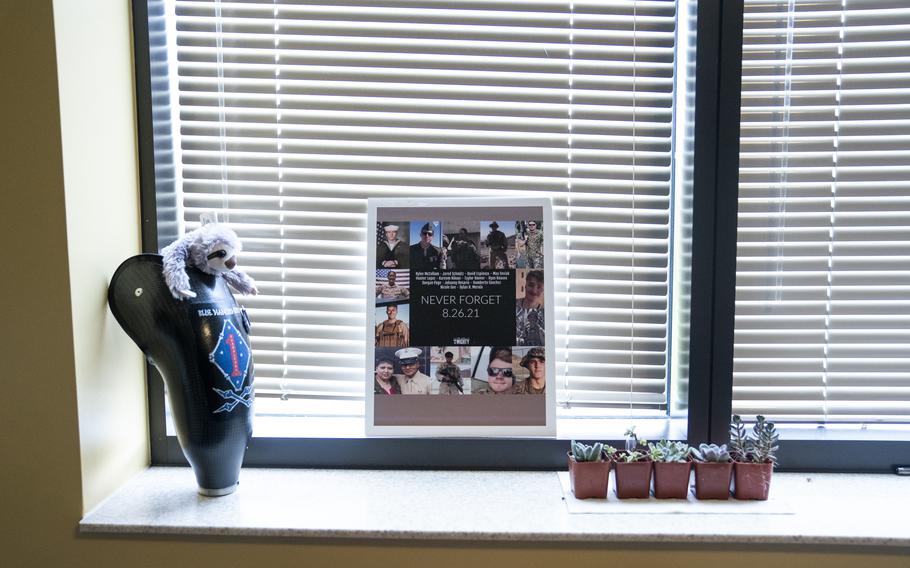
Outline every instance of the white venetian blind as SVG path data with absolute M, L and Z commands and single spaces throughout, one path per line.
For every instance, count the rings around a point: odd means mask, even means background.
M 910 420 L 910 4 L 901 1 L 855 0 L 770 2 L 746 0 L 745 11 L 733 411 L 747 414 L 764 413 L 782 420 L 821 422 L 905 422 Z
M 365 370 L 363 360 L 366 212 L 367 197 L 553 196 L 555 223 L 556 264 L 558 398 L 569 405 L 660 410 L 666 403 L 670 186 L 674 59 L 675 7 L 674 1 L 544 0 L 345 0 L 332 3 L 180 1 L 173 7 L 184 221 L 193 229 L 201 212 L 220 208 L 245 242 L 240 264 L 258 281 L 261 295 L 243 299 L 252 320 L 259 411 L 281 413 L 362 413 Z

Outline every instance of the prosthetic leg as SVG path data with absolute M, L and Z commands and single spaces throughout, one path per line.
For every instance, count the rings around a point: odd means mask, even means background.
M 249 341 L 249 321 L 244 310 L 237 304 L 224 279 L 187 266 L 187 272 L 196 297 L 180 301 L 172 297 L 162 276 L 161 255 L 143 254 L 125 260 L 114 274 L 109 288 L 108 301 L 115 318 L 164 379 L 180 445 L 195 474 L 201 494 L 209 496 L 227 495 L 235 490 L 247 444 L 252 434 L 253 379 L 254 369 Z

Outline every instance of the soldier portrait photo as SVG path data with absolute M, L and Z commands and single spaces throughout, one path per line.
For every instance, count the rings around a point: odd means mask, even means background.
M 514 367 L 516 378 L 514 389 L 515 394 L 544 394 L 546 387 L 546 359 L 544 347 L 516 347 L 513 351 L 514 356 L 521 357 L 517 367 Z
M 409 304 L 405 303 L 397 304 L 393 303 L 383 306 L 376 306 L 375 311 L 375 316 L 377 323 L 375 327 L 375 347 L 407 347 L 410 342 L 410 335 L 408 323 L 409 311 Z
M 396 303 L 409 300 L 410 294 L 409 271 L 406 269 L 401 270 L 391 269 L 377 269 L 375 281 L 376 299 L 376 304 L 381 305 L 392 303 Z
M 516 324 L 516 338 L 515 345 L 522 346 L 540 346 L 545 345 L 544 274 L 542 270 L 532 270 L 518 269 L 516 273 L 516 300 L 515 304 Z
M 542 222 L 537 220 L 529 220 L 525 221 L 518 221 L 516 229 L 517 233 L 516 240 L 517 259 L 516 268 L 543 269 L 544 255 L 544 237 L 542 229 Z
M 409 262 L 409 246 L 407 240 L 409 233 L 409 222 L 378 222 L 376 229 L 377 246 L 376 251 L 376 269 L 407 269 Z
M 432 347 L 430 361 L 435 382 L 433 386 L 434 394 L 450 395 L 469 394 L 471 389 L 470 381 L 465 381 L 464 377 L 469 376 L 471 365 L 470 348 L 464 347 Z
M 397 350 L 395 353 L 401 373 L 394 375 L 402 394 L 423 394 L 427 395 L 431 394 L 431 378 L 424 372 L 428 370 L 428 359 L 427 348 L 410 347 Z
M 509 395 L 514 393 L 515 379 L 513 364 L 513 356 L 511 347 L 497 346 L 479 348 L 475 361 L 479 364 L 475 364 L 472 382 L 477 388 L 473 389 L 473 394 L 480 395 Z
M 446 251 L 442 247 L 441 223 L 437 221 L 411 221 L 410 267 L 412 271 L 431 271 L 444 269 L 446 261 Z
M 443 248 L 446 252 L 446 270 L 475 271 L 481 269 L 479 242 L 480 238 L 480 224 L 476 221 L 468 221 L 460 222 L 446 221 L 444 225 Z
M 481 265 L 482 269 L 503 270 L 515 268 L 517 255 L 515 247 L 516 234 L 515 229 L 516 221 L 497 221 L 481 221 Z

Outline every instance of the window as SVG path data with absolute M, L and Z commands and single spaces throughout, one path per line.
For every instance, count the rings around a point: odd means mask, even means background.
M 910 274 L 907 253 L 910 243 L 906 156 L 910 148 L 905 118 L 910 96 L 904 85 L 908 69 L 910 8 L 887 8 L 883 2 L 747 2 L 745 13 L 736 322 L 733 411 L 766 414 L 779 421 L 825 424 L 862 423 L 906 423 L 910 417 L 910 360 L 907 356 L 910 318 Z
M 746 2 L 713 3 L 538 0 L 387 1 L 355 0 L 338 3 L 137 1 L 138 90 L 149 99 L 140 106 L 147 250 L 157 251 L 209 209 L 221 209 L 245 241 L 244 265 L 261 284 L 262 296 L 244 301 L 261 331 L 254 339 L 260 413 L 250 459 L 261 464 L 301 464 L 287 452 L 338 447 L 375 456 L 370 459 L 312 457 L 304 463 L 324 465 L 444 465 L 553 467 L 563 460 L 564 443 L 532 439 L 522 445 L 548 455 L 538 462 L 497 441 L 361 440 L 363 301 L 366 196 L 548 195 L 554 200 L 557 259 L 559 435 L 619 438 L 622 430 L 608 430 L 609 416 L 658 426 L 644 434 L 723 442 L 731 409 L 812 423 L 881 419 L 906 422 L 909 398 L 902 349 L 902 254 L 900 95 L 904 10 L 873 1 L 842 17 L 844 3 Z M 851 462 L 823 457 L 833 441 L 789 443 L 784 462 L 797 467 L 851 467 Z M 173 462 L 176 445 L 153 410 L 165 407 L 159 380 L 150 380 L 155 462 Z M 909 444 L 871 445 L 878 469 Z M 465 451 L 483 459 L 442 458 Z M 739 150 L 740 99 L 742 103 L 742 155 Z M 740 174 L 740 200 L 730 191 Z M 867 80 L 873 84 L 854 88 L 849 79 Z M 890 219 L 887 232 L 875 227 L 881 219 Z M 302 431 L 321 437 L 290 440 Z M 874 369 L 872 381 L 854 371 Z
M 469 1 L 465 2 L 353 2 L 328 6 L 294 3 L 178 2 L 163 6 L 168 52 L 178 227 L 195 228 L 201 212 L 217 208 L 244 240 L 243 266 L 259 282 L 260 296 L 243 299 L 256 325 L 253 337 L 259 422 L 270 430 L 268 417 L 296 417 L 277 426 L 285 433 L 322 418 L 363 415 L 363 300 L 366 197 L 549 195 L 555 208 L 558 397 L 562 416 L 684 417 L 685 399 L 673 399 L 669 383 L 673 163 L 676 2 Z

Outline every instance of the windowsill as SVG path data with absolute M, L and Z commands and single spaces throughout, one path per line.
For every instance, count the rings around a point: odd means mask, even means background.
M 702 512 L 667 514 L 569 514 L 555 472 L 520 472 L 243 469 L 240 486 L 234 494 L 217 499 L 197 496 L 194 478 L 189 468 L 152 467 L 135 478 L 87 515 L 80 523 L 82 533 L 276 536 L 285 537 L 564 542 L 568 541 L 695 543 L 812 544 L 910 547 L 910 534 L 903 516 L 910 507 L 910 479 L 889 475 L 816 474 L 775 473 L 770 499 L 783 501 L 792 514 L 714 514 Z M 622 508 L 620 501 L 609 505 Z
M 569 418 L 558 420 L 556 439 L 564 440 L 579 439 L 604 439 L 621 440 L 625 438 L 625 431 L 632 425 L 636 427 L 636 432 L 641 439 L 653 440 L 664 439 L 685 439 L 687 423 L 686 418 L 641 418 L 637 420 L 631 420 L 627 417 L 622 418 L 606 416 L 599 418 Z M 363 417 L 275 416 L 256 414 L 253 433 L 255 438 L 340 438 L 361 439 L 366 438 Z M 167 432 L 169 436 L 177 435 L 169 420 Z

